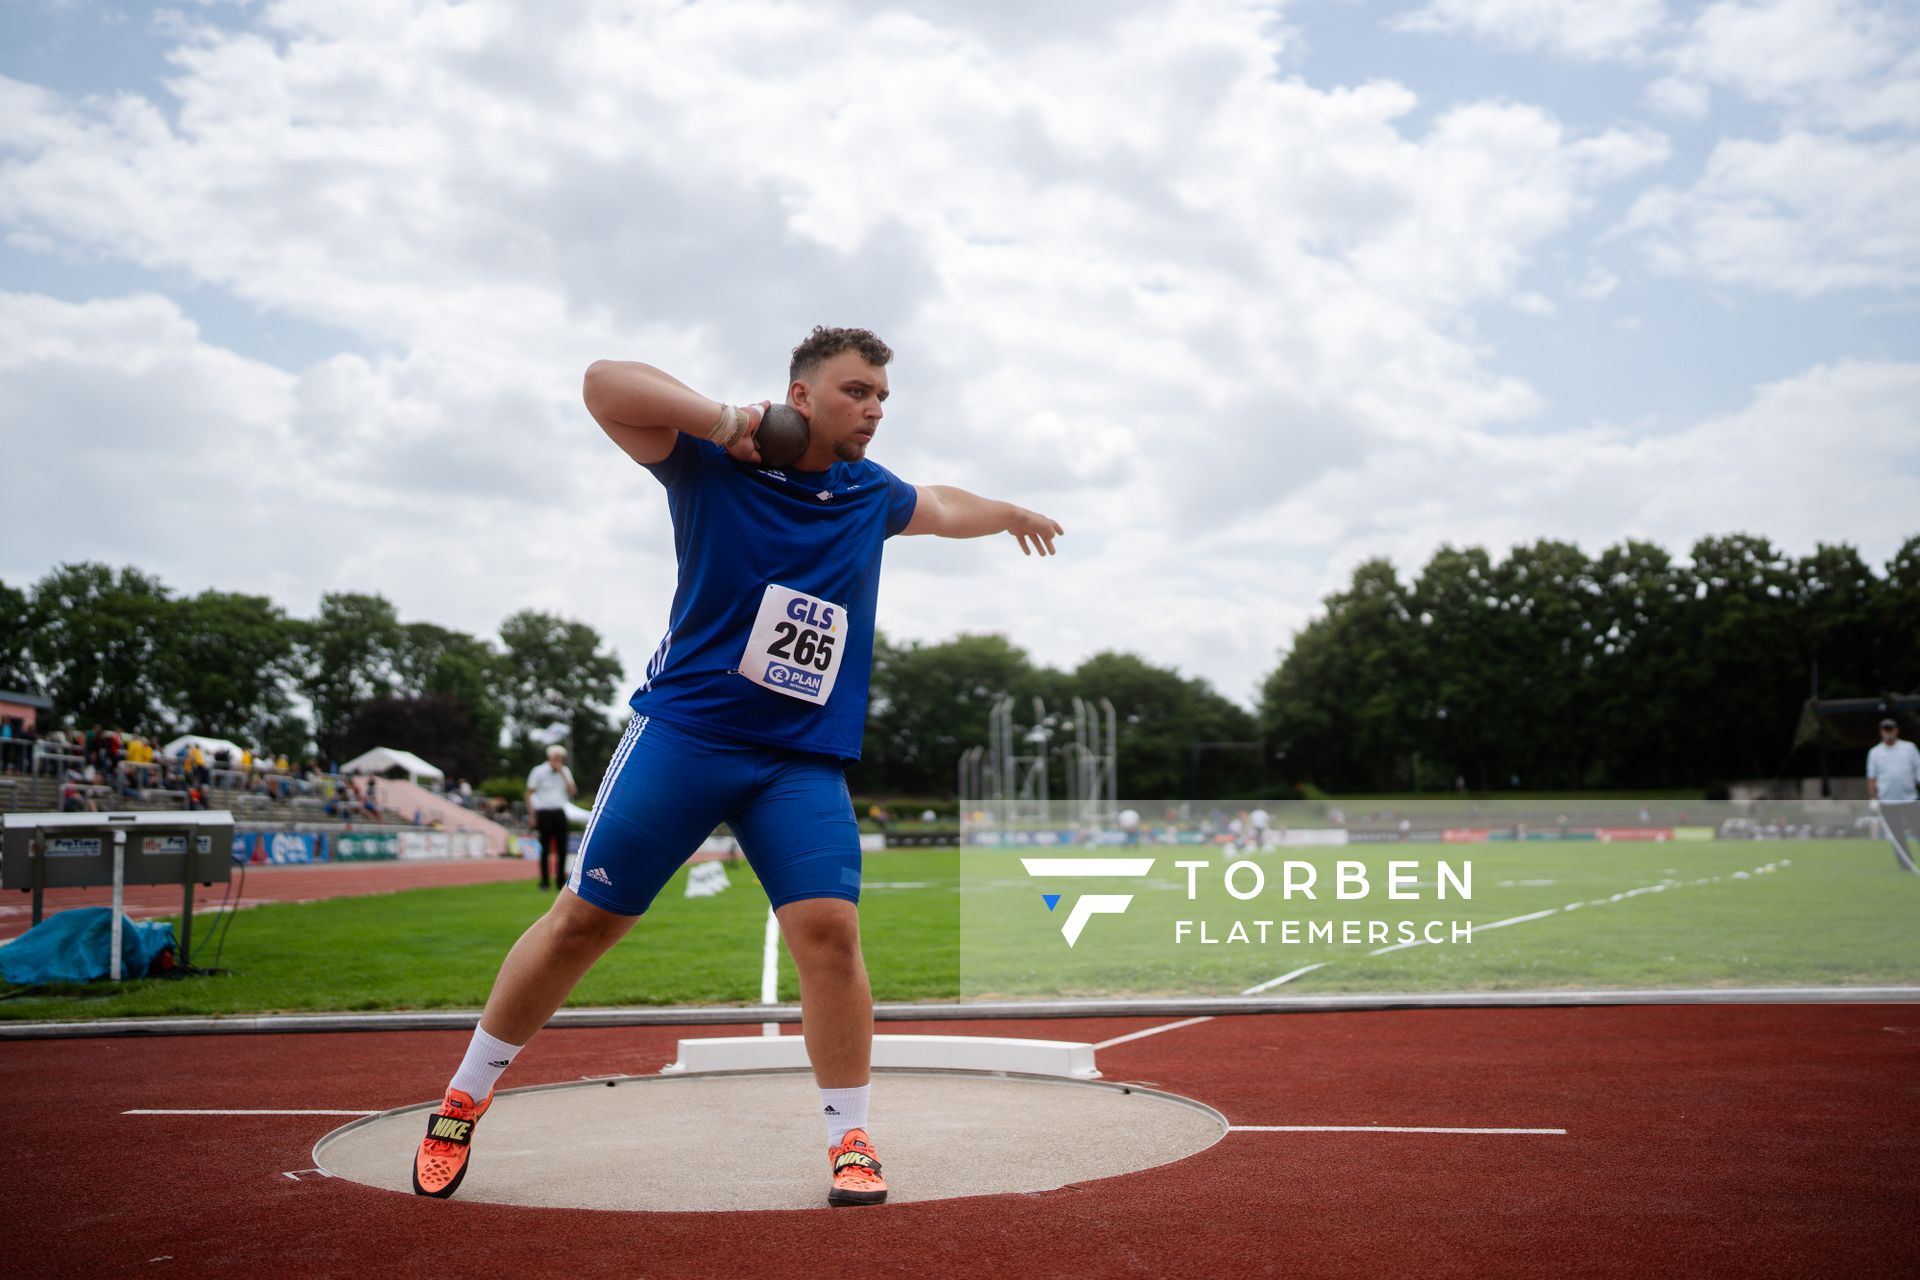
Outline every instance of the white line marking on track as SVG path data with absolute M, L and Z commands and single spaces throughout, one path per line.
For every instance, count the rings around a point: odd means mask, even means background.
M 366 1116 L 380 1113 L 370 1110 L 319 1109 L 131 1109 L 122 1112 L 123 1115 L 138 1116 Z
M 323 1169 L 314 1167 L 310 1168 L 283 1172 L 282 1176 L 295 1181 L 302 1181 L 302 1174 L 316 1174 L 323 1178 L 331 1178 L 335 1175 Z
M 1248 1125 L 1229 1125 L 1229 1132 L 1367 1133 L 1467 1135 L 1522 1135 L 1565 1136 L 1569 1132 L 1563 1128 L 1461 1127 L 1413 1126 L 1278 1125 L 1274 1126 Z
M 1329 962 L 1321 962 L 1300 968 L 1244 990 L 1241 995 L 1256 995 L 1283 984 L 1303 975 L 1323 967 Z
M 1213 1020 L 1210 1014 L 1186 1019 L 1121 1035 L 1092 1045 L 1095 1050 L 1106 1049 L 1116 1045 L 1207 1022 Z

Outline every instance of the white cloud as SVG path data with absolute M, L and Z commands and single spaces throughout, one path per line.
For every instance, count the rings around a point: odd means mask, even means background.
M 1685 119 L 1696 120 L 1706 116 L 1711 104 L 1711 94 L 1705 85 L 1685 78 L 1669 76 L 1651 82 L 1645 91 L 1645 100 L 1657 111 Z
M 1431 0 L 1421 8 L 1399 18 L 1394 25 L 1405 30 L 1466 33 L 1516 50 L 1546 50 L 1582 59 L 1601 59 L 1635 53 L 1660 31 L 1666 21 L 1665 0 Z
M 1597 263 L 1590 265 L 1585 275 L 1569 286 L 1569 294 L 1584 301 L 1596 301 L 1606 298 L 1616 291 L 1620 283 L 1620 277 Z
M 1867 143 L 1796 132 L 1768 142 L 1730 140 L 1717 145 L 1700 180 L 1689 190 L 1657 187 L 1638 198 L 1622 227 L 1640 238 L 1656 272 L 1805 296 L 1846 288 L 1908 289 L 1920 283 L 1920 161 L 1920 140 L 1895 138 Z
M 1625 447 L 1603 432 L 1549 447 L 1497 432 L 1536 411 L 1539 394 L 1521 377 L 1491 370 L 1474 314 L 1501 305 L 1544 314 L 1552 306 L 1528 276 L 1597 202 L 1669 154 L 1661 136 L 1631 128 L 1570 129 L 1549 112 L 1499 96 L 1428 118 L 1413 92 L 1386 81 L 1325 89 L 1277 76 L 1287 46 L 1266 5 L 1187 3 L 943 6 L 585 3 L 567 24 L 525 5 L 290 0 L 267 9 L 255 30 L 187 29 L 171 57 L 173 100 L 73 99 L 0 78 L 0 224 L 16 247 L 126 262 L 353 335 L 354 348 L 284 370 L 223 349 L 196 331 L 193 292 L 85 301 L 0 297 L 4 428 L 39 492 L 89 507 L 119 489 L 153 495 L 155 515 L 107 503 L 74 531 L 46 525 L 0 549 L 10 581 L 80 554 L 150 568 L 178 586 L 266 590 L 308 612 L 323 589 L 382 590 L 414 616 L 485 633 L 526 604 L 582 616 L 608 635 L 637 670 L 664 623 L 674 568 L 663 500 L 585 419 L 579 373 L 592 358 L 629 354 L 664 366 L 694 386 L 738 400 L 778 394 L 788 348 L 813 323 L 869 323 L 898 349 L 893 400 L 875 455 L 910 480 L 962 484 L 1059 515 L 1071 531 L 1060 560 L 1021 560 L 1009 541 L 890 548 L 882 627 L 939 638 L 964 628 L 1008 630 L 1049 662 L 1130 647 L 1214 679 L 1237 698 L 1271 664 L 1273 647 L 1366 547 L 1421 559 L 1438 542 L 1517 531 L 1536 507 L 1507 504 L 1505 487 L 1555 493 L 1570 456 Z M 1552 47 L 1624 50 L 1646 37 L 1659 6 L 1584 19 L 1561 5 Z M 1696 222 L 1682 211 L 1646 222 L 1655 243 L 1691 246 Z M 1591 494 L 1584 528 L 1603 529 L 1640 491 Z M 226 540 L 211 547 L 188 535 L 175 492 Z M 76 424 L 114 422 L 110 446 Z
M 1296 531 L 1314 530 L 1310 545 L 1327 547 L 1329 567 L 1341 573 L 1370 555 L 1389 554 L 1403 570 L 1418 569 L 1440 543 L 1483 545 L 1495 552 L 1545 536 L 1575 541 L 1591 552 L 1629 537 L 1648 539 L 1681 554 L 1698 536 L 1744 531 L 1762 534 L 1798 554 L 1820 542 L 1851 541 L 1872 561 L 1883 561 L 1915 528 L 1911 496 L 1920 462 L 1920 363 L 1843 362 L 1814 368 L 1757 389 L 1745 408 L 1657 436 L 1603 424 L 1549 436 L 1462 432 L 1371 455 L 1362 465 L 1325 476 L 1289 497 L 1270 515 L 1273 554 L 1284 556 L 1309 541 Z
M 1888 125 L 1920 127 L 1920 15 L 1904 0 L 1883 3 L 1855 0 L 1718 0 L 1696 16 L 1685 38 L 1667 57 L 1677 74 L 1690 80 L 1724 85 L 1750 99 L 1783 109 L 1790 127 L 1836 127 L 1854 131 Z

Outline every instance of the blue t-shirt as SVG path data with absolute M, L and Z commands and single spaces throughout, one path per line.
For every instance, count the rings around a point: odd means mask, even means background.
M 647 468 L 666 486 L 679 572 L 668 631 L 648 664 L 646 679 L 629 701 L 636 712 L 735 739 L 850 760 L 859 759 L 866 716 L 883 542 L 906 528 L 916 507 L 916 489 L 874 462 L 836 463 L 825 472 L 775 471 L 740 463 L 715 444 L 680 433 L 668 458 Z M 842 607 L 845 631 L 836 680 L 824 706 L 774 692 L 740 674 L 739 667 L 763 599 L 770 587 L 784 587 Z

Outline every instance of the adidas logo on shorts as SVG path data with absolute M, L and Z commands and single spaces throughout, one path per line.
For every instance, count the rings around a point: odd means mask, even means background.
M 610 878 L 602 868 L 594 867 L 586 872 L 587 877 L 611 888 L 612 883 Z

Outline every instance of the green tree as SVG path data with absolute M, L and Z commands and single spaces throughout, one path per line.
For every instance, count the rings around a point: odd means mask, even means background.
M 574 771 L 584 793 L 595 789 L 620 732 L 605 710 L 614 699 L 622 674 L 621 661 L 590 625 L 535 610 L 521 610 L 504 621 L 500 632 L 504 655 L 504 677 L 499 684 L 515 744 L 510 771 L 528 772 L 538 760 L 542 748 L 534 736 L 553 723 L 567 723 L 573 748 Z
M 501 653 L 488 641 L 429 623 L 405 624 L 397 657 L 397 686 L 401 694 L 417 698 L 442 694 L 463 704 L 473 741 L 459 747 L 460 769 L 436 760 L 457 776 L 484 777 L 501 768 L 501 735 L 507 713 L 498 689 L 506 668 Z
M 1794 565 L 1767 540 L 1745 534 L 1700 539 L 1691 550 L 1697 596 L 1689 609 L 1688 650 L 1693 659 L 1684 686 L 1695 722 L 1690 737 L 1700 773 L 1714 781 L 1770 776 L 1783 764 L 1807 689 L 1807 659 Z
M 1879 689 L 1896 692 L 1920 692 L 1920 534 L 1908 539 L 1888 562 L 1886 575 L 1875 609 L 1877 646 L 1876 683 Z
M 364 701 L 356 706 L 346 731 L 343 749 L 350 757 L 379 746 L 396 746 L 415 753 L 443 770 L 450 780 L 485 778 L 496 753 L 476 728 L 470 703 L 453 694 L 432 692 L 420 695 L 397 695 Z
M 30 658 L 29 639 L 32 633 L 30 622 L 31 601 L 27 593 L 0 580 L 0 689 L 37 694 L 40 686 Z
M 963 634 L 947 642 L 894 644 L 877 635 L 862 762 L 849 772 L 850 786 L 869 794 L 943 795 L 955 792 L 960 754 L 988 741 L 990 709 L 1004 696 L 1021 699 L 1021 719 L 1031 718 L 1025 707 L 1033 696 L 1057 695 L 1057 675 L 1050 681 L 1022 651 L 1003 636 Z
M 151 731 L 163 718 L 158 679 L 159 638 L 168 613 L 169 593 L 159 580 L 130 567 L 117 571 L 96 562 L 60 566 L 36 583 L 29 609 L 28 653 L 59 716 L 70 716 L 79 724 Z
M 1581 781 L 1596 785 L 1673 788 L 1693 783 L 1698 775 L 1693 734 L 1687 710 L 1693 673 L 1688 649 L 1689 612 L 1697 596 L 1695 578 L 1663 549 L 1647 542 L 1629 541 L 1606 550 L 1595 560 L 1594 579 L 1600 593 L 1596 664 L 1589 702 L 1582 713 L 1558 728 L 1560 732 L 1586 737 L 1591 743 L 1591 773 Z
M 285 749 L 290 737 L 293 756 L 305 750 L 306 726 L 291 712 L 291 690 L 299 674 L 296 644 L 300 629 L 269 598 L 209 590 L 171 603 L 158 654 L 160 690 L 172 728 L 232 738 L 249 745 Z
M 1085 659 L 1066 680 L 1059 715 L 1064 718 L 1073 695 L 1094 703 L 1105 697 L 1114 705 L 1119 789 L 1122 797 L 1146 800 L 1256 796 L 1265 764 L 1247 754 L 1205 755 L 1196 774 L 1194 747 L 1203 742 L 1252 742 L 1257 735 L 1254 715 L 1221 695 L 1206 680 L 1186 677 L 1130 653 L 1104 652 Z M 1063 724 L 1054 737 L 1055 745 L 1072 742 L 1071 728 Z
M 1271 759 L 1286 777 L 1332 789 L 1429 785 L 1438 772 L 1432 754 L 1422 756 L 1423 726 L 1450 714 L 1421 657 L 1427 643 L 1423 631 L 1437 620 L 1417 620 L 1412 596 L 1389 562 L 1377 558 L 1356 566 L 1347 589 L 1326 597 L 1324 615 L 1312 620 L 1296 636 L 1280 664 L 1263 684 L 1257 716 L 1260 735 L 1266 739 Z
M 398 681 L 403 632 L 394 607 L 380 595 L 330 592 L 322 597 L 319 615 L 300 628 L 301 689 L 314 709 L 314 735 L 322 756 L 337 763 L 352 757 L 346 749 L 352 717 L 359 703 L 392 695 Z

